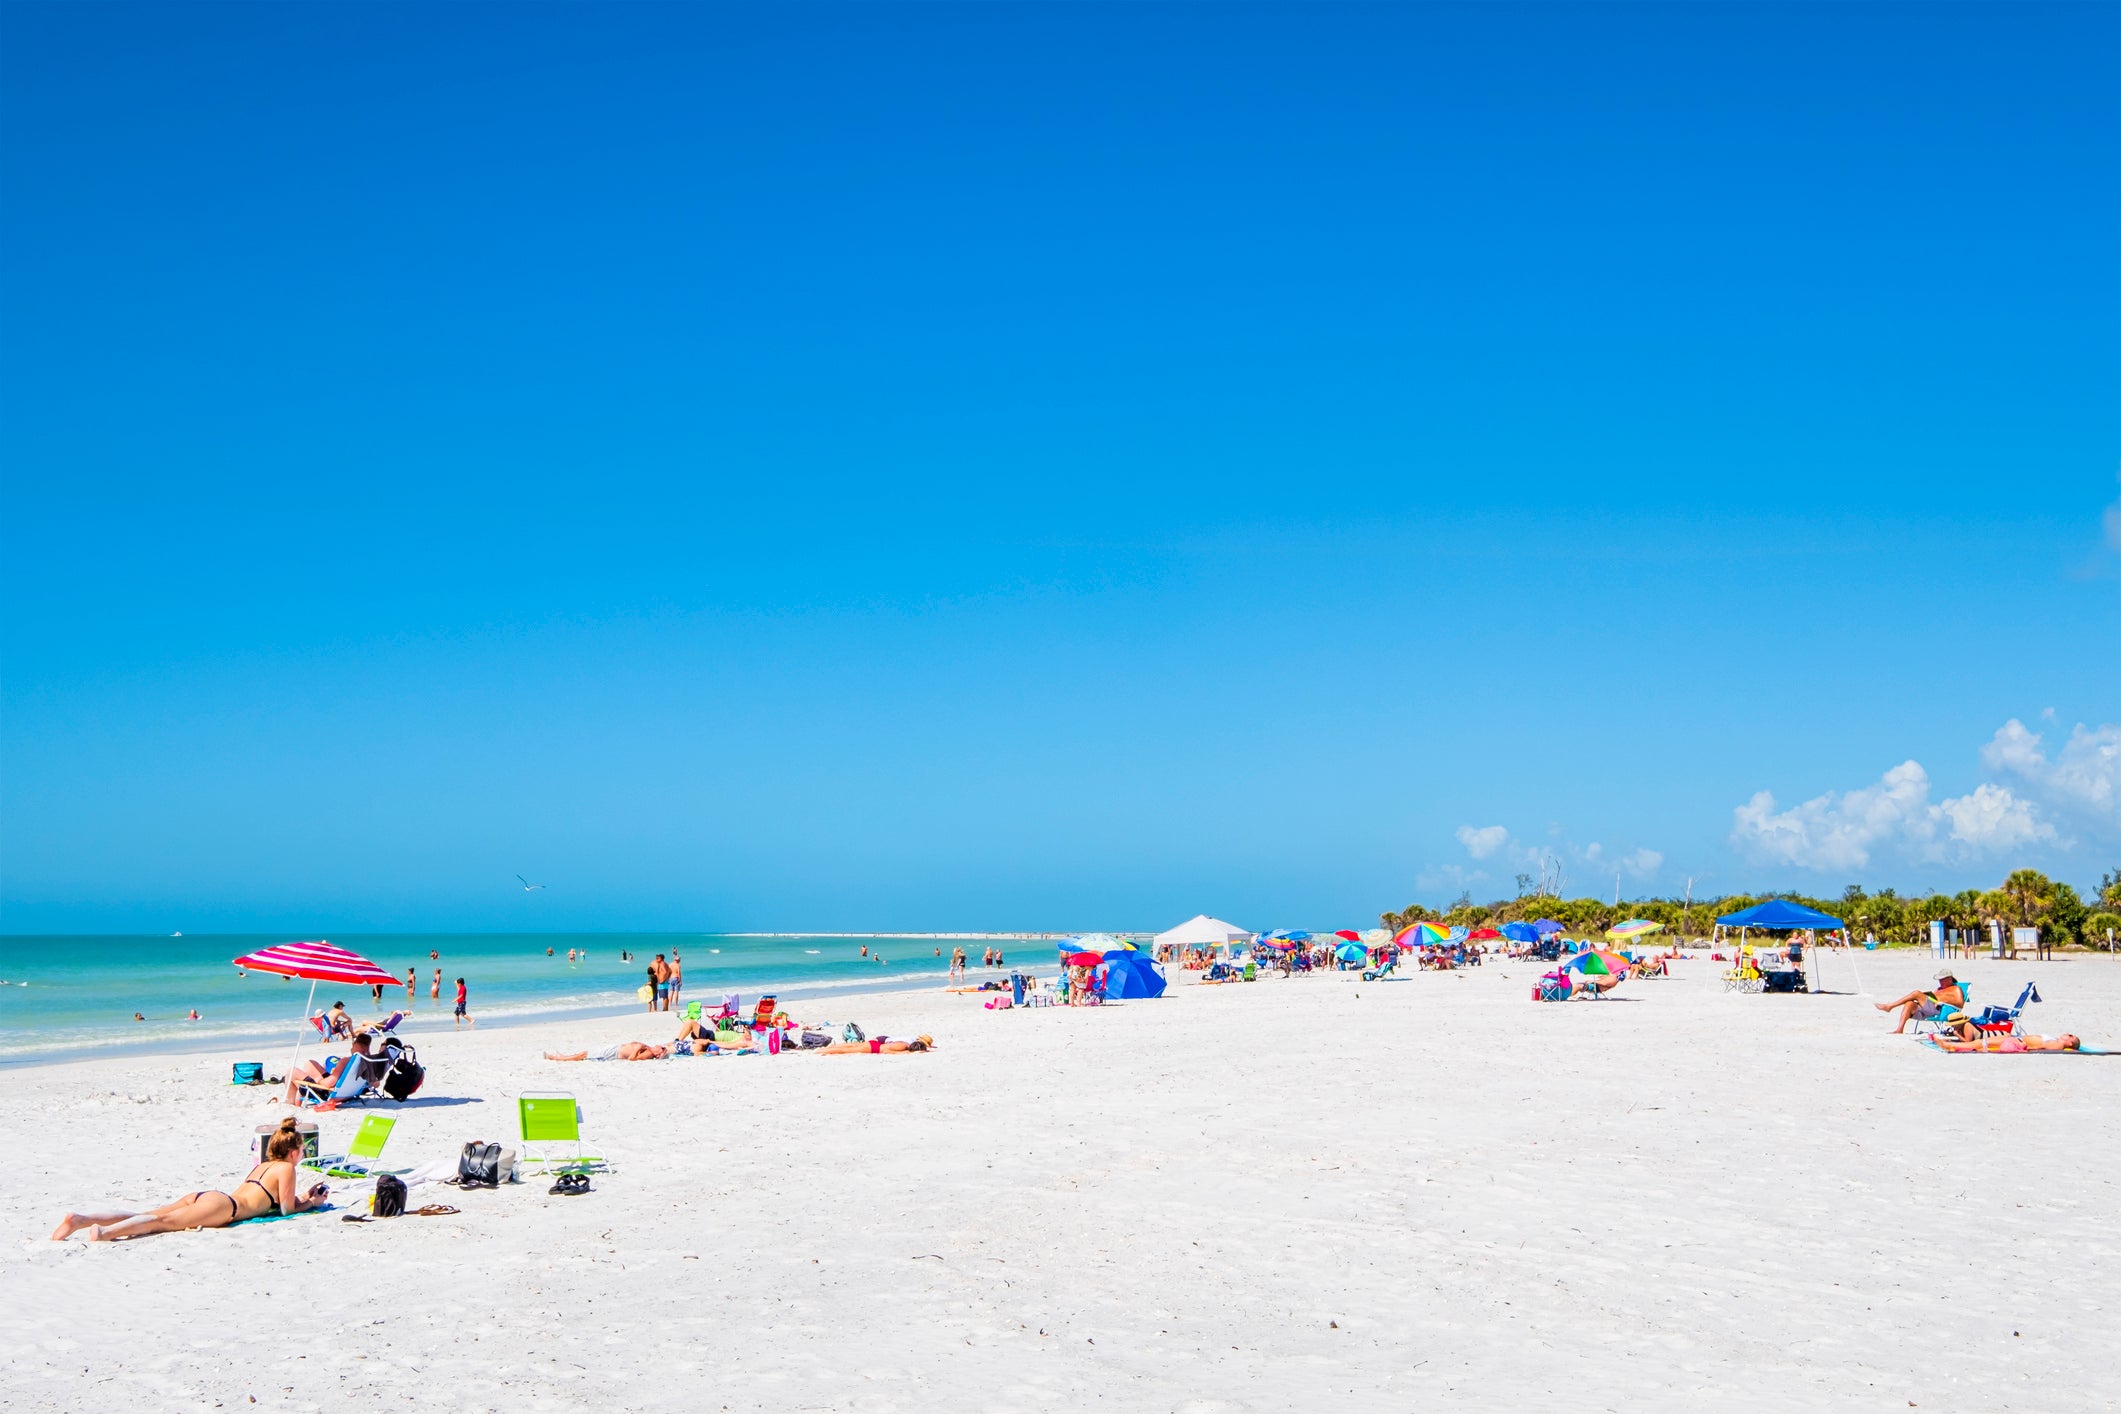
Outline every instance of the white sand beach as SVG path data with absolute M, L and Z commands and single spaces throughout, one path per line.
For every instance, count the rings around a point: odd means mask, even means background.
M 482 1192 L 419 1188 L 463 1213 L 352 1226 L 332 1214 L 95 1246 L 46 1240 L 65 1209 L 146 1205 L 241 1178 L 251 1128 L 284 1112 L 226 1081 L 230 1055 L 77 1062 L 4 1074 L 0 1187 L 13 1235 L 0 1275 L 0 1409 L 973 1410 L 1610 1409 L 2109 1410 L 2121 1403 L 2109 1342 L 2121 1305 L 2115 1226 L 2121 1057 L 1940 1055 L 1896 1036 L 1868 1003 L 1926 980 L 1928 957 L 1863 956 L 1864 996 L 1727 996 L 1705 959 L 1596 1003 L 1533 1005 L 1529 963 L 1363 985 L 1352 974 L 1214 988 L 1178 984 L 1159 1002 L 1001 1013 L 932 990 L 834 1001 L 827 1018 L 939 1041 L 933 1054 L 549 1064 L 541 1050 L 671 1034 L 662 1016 L 419 1038 L 430 1081 L 401 1117 L 387 1157 L 401 1167 L 510 1133 L 516 1092 L 576 1092 L 593 1147 L 613 1162 L 586 1196 L 554 1197 L 541 1182 Z M 1966 966 L 1978 1001 L 2006 1000 L 2034 976 L 2047 996 L 2027 1028 L 2121 1046 L 2121 965 L 2079 958 Z M 355 1116 L 323 1116 L 326 1146 L 344 1145 Z M 1834 956 L 1823 982 L 1851 989 L 1848 963 Z

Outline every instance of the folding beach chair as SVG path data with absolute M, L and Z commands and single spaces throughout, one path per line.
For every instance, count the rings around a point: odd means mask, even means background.
M 603 1159 L 581 1154 L 580 1109 L 576 1097 L 570 1093 L 520 1094 L 518 1101 L 522 1164 L 527 1169 L 549 1172 L 578 1171 L 604 1163 Z M 569 1151 L 565 1157 L 550 1151 L 563 1148 Z
M 364 1117 L 345 1153 L 304 1160 L 301 1166 L 318 1170 L 331 1177 L 344 1178 L 363 1178 L 380 1171 L 373 1166 L 373 1161 L 379 1158 L 395 1125 L 395 1118 L 380 1114 L 369 1114 Z
M 1964 1005 L 1958 1006 L 1939 1002 L 1937 1011 L 1929 1016 L 1917 1015 L 1911 1018 L 1909 1034 L 1914 1035 L 1941 1033 L 1961 1021 L 1974 1019 L 1971 1009 L 1971 985 L 1961 981 L 1959 987 L 1966 1000 Z
M 2026 1004 L 2042 1002 L 2035 983 L 2029 981 L 2013 1006 L 2008 1009 L 1992 1005 L 1971 1018 L 1974 1024 L 1983 1034 L 2006 1035 L 2017 1031 L 2019 1017 Z
M 334 1109 L 359 1100 L 369 1092 L 373 1077 L 364 1058 L 356 1054 L 344 1058 L 332 1077 L 329 1085 L 304 1084 L 298 1085 L 298 1102 L 302 1107 L 314 1106 Z
M 754 1029 L 766 1029 L 771 1027 L 776 1010 L 776 995 L 768 994 L 759 998 L 749 1025 Z

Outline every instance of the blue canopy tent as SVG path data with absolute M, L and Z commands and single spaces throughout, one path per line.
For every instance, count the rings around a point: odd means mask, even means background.
M 1166 974 L 1150 955 L 1136 950 L 1116 950 L 1103 954 L 1106 970 L 1105 995 L 1109 1000 L 1148 999 L 1162 996 L 1167 986 Z
M 1743 957 L 1744 935 L 1747 931 L 1790 932 L 1805 930 L 1842 932 L 1845 945 L 1847 935 L 1845 922 L 1841 919 L 1803 905 L 1780 899 L 1770 899 L 1752 907 L 1719 917 L 1716 923 L 1716 940 L 1720 943 L 1724 929 L 1736 930 L 1740 935 L 1740 952 Z M 1861 992 L 1860 971 L 1850 953 L 1852 972 L 1856 973 L 1857 989 Z
M 1718 926 L 1777 931 L 1812 929 L 1838 930 L 1846 927 L 1843 920 L 1805 906 L 1778 899 L 1770 899 L 1755 906 L 1718 918 Z

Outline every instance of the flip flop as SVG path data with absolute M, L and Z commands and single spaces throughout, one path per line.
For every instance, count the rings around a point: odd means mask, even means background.
M 568 1173 L 561 1175 L 549 1191 L 550 1194 L 565 1196 L 587 1193 L 590 1189 L 589 1179 L 586 1174 Z

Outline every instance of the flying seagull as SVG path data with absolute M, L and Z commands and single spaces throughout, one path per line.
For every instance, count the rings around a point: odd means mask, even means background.
M 521 874 L 515 875 L 523 886 L 523 891 L 527 892 L 544 889 L 544 884 L 533 884 L 527 881 Z

